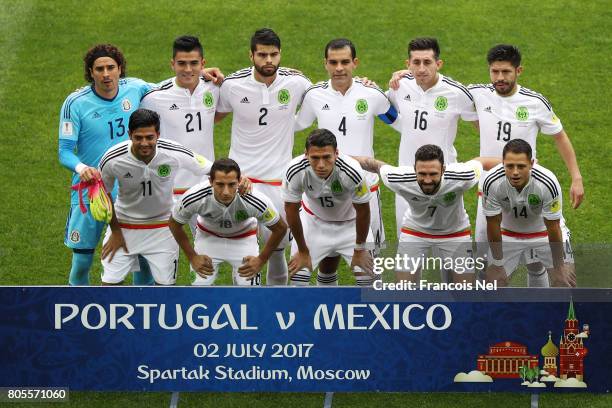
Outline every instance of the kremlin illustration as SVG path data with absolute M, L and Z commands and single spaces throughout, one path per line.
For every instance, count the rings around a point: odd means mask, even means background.
M 529 354 L 525 345 L 519 343 L 508 341 L 497 343 L 489 347 L 489 353 L 485 355 L 479 355 L 477 359 L 477 369 L 468 373 L 459 373 L 454 377 L 454 382 L 493 382 L 493 379 L 523 379 L 521 385 L 538 388 L 546 388 L 548 383 L 554 383 L 554 388 L 586 388 L 588 384 L 584 383 L 584 359 L 588 352 L 583 341 L 589 337 L 589 324 L 584 324 L 581 331 L 575 314 L 573 302 L 571 299 L 568 312 L 558 346 L 552 341 L 552 331 L 548 331 L 548 341 L 543 346 L 540 351 L 543 358 L 543 368 L 539 367 L 539 356 Z

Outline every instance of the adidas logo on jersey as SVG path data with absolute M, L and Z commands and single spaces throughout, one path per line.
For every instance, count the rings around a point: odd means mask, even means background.
M 97 119 L 102 117 L 101 116 L 98 112 L 94 112 L 94 114 L 92 116 L 93 119 Z
M 492 113 L 492 110 L 490 106 L 487 106 L 484 110 L 484 112 Z
M 245 97 L 239 102 L 242 103 L 250 103 L 247 97 Z
M 404 98 L 404 100 L 409 101 L 411 101 L 411 98 L 409 94 L 407 94 Z
M 176 104 L 172 104 L 170 108 L 168 109 L 171 110 L 178 110 L 179 108 Z
M 330 110 L 329 106 L 327 105 L 329 104 L 325 104 L 322 108 L 322 110 Z
M 127 172 L 124 176 L 124 178 L 133 178 L 133 176 L 129 173 L 131 172 Z

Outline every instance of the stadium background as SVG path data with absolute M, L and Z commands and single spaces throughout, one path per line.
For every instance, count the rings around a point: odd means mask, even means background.
M 109 42 L 120 46 L 127 59 L 127 74 L 154 82 L 173 76 L 169 64 L 172 40 L 181 34 L 197 34 L 204 45 L 207 65 L 220 67 L 226 75 L 248 65 L 249 39 L 254 30 L 265 26 L 273 28 L 282 39 L 282 65 L 299 69 L 315 83 L 328 77 L 322 65 L 324 44 L 332 38 L 347 37 L 355 43 L 361 63 L 355 74 L 373 79 L 385 90 L 391 73 L 404 67 L 408 39 L 418 36 L 434 36 L 439 39 L 445 64 L 441 72 L 465 84 L 488 82 L 486 51 L 498 42 L 517 44 L 522 50 L 524 71 L 519 83 L 548 97 L 573 142 L 584 179 L 586 200 L 577 212 L 568 207 L 569 176 L 551 138 L 538 137 L 538 161 L 555 172 L 563 186 L 565 214 L 575 244 L 608 243 L 612 232 L 608 156 L 610 149 L 608 106 L 611 96 L 609 73 L 612 12 L 607 1 L 580 2 L 576 1 L 504 2 L 456 1 L 441 2 L 347 1 L 341 3 L 272 1 L 195 3 L 115 1 L 98 2 L 60 1 L 20 1 L 0 0 L 0 118 L 1 122 L 0 167 L 2 194 L 0 217 L 0 285 L 64 285 L 70 268 L 70 254 L 62 242 L 68 200 L 69 174 L 57 161 L 57 133 L 59 109 L 63 100 L 73 90 L 84 85 L 82 56 L 94 43 Z M 337 394 L 333 406 L 419 405 L 425 407 L 450 407 L 459 401 L 466 406 L 527 406 L 528 395 L 465 394 Z M 322 406 L 323 394 L 182 394 L 180 406 Z M 72 393 L 70 406 L 166 406 L 170 398 L 168 393 Z M 579 403 L 589 407 L 612 406 L 612 397 L 583 394 L 543 395 L 539 406 L 569 407 Z M 377 121 L 375 129 L 376 157 L 397 165 L 399 134 Z M 456 144 L 460 161 L 478 155 L 480 141 L 471 126 L 461 122 Z M 216 157 L 227 155 L 231 120 L 227 119 L 215 128 Z M 394 240 L 393 194 L 383 187 L 383 207 L 387 239 Z M 612 286 L 610 277 L 588 275 L 590 279 L 578 279 L 581 286 Z M 294 154 L 301 153 L 306 130 L 296 136 Z M 467 209 L 473 219 L 476 193 L 467 196 Z M 182 261 L 178 283 L 187 284 L 187 265 Z M 95 260 L 91 283 L 99 284 L 100 265 Z M 345 268 L 341 283 L 351 283 Z

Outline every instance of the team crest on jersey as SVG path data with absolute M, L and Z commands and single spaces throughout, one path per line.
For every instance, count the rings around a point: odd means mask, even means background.
M 529 194 L 528 197 L 528 203 L 531 207 L 538 206 L 541 204 L 541 200 L 539 196 L 535 194 Z
M 276 214 L 272 209 L 268 208 L 263 214 L 262 216 L 265 221 L 268 222 L 272 220 L 276 217 Z
M 157 172 L 158 176 L 162 177 L 166 177 L 170 175 L 171 171 L 171 167 L 170 166 L 166 164 L 163 164 L 158 167 Z
M 443 197 L 443 201 L 448 204 L 449 203 L 453 202 L 456 198 L 456 193 L 454 192 L 447 192 Z
M 206 91 L 203 98 L 203 103 L 206 108 L 212 108 L 214 104 L 214 98 L 211 92 L 210 91 Z
M 366 100 L 364 99 L 358 99 L 356 102 L 355 108 L 358 113 L 361 114 L 365 114 L 368 110 L 368 104 Z
M 521 106 L 517 108 L 516 113 L 516 118 L 521 121 L 526 121 L 529 117 L 529 112 L 527 108 L 523 106 Z
M 290 99 L 290 94 L 289 90 L 282 88 L 278 93 L 278 97 L 277 95 L 278 102 L 284 105 L 286 105 L 289 103 Z
M 75 243 L 79 243 L 80 241 L 80 232 L 77 230 L 73 230 L 71 233 L 69 238 L 71 242 Z
M 131 107 L 132 107 L 130 102 L 127 98 L 123 100 L 121 105 L 123 110 L 123 111 L 127 112 L 130 111 Z
M 339 180 L 334 180 L 331 185 L 331 189 L 333 193 L 342 193 L 343 189 L 342 188 L 341 182 L 340 184 Z
M 248 213 L 244 210 L 239 210 L 238 212 L 237 210 L 235 217 L 236 221 L 241 222 L 246 220 L 249 218 Z
M 435 109 L 439 111 L 443 111 L 447 109 L 448 105 L 448 101 L 446 97 L 442 96 L 438 96 L 435 101 L 434 104 Z

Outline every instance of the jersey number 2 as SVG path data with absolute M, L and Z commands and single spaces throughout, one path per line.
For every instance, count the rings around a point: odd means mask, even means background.
M 260 111 L 261 115 L 259 118 L 259 124 L 260 126 L 264 126 L 268 124 L 267 123 L 264 119 L 268 112 L 267 108 L 261 108 Z

